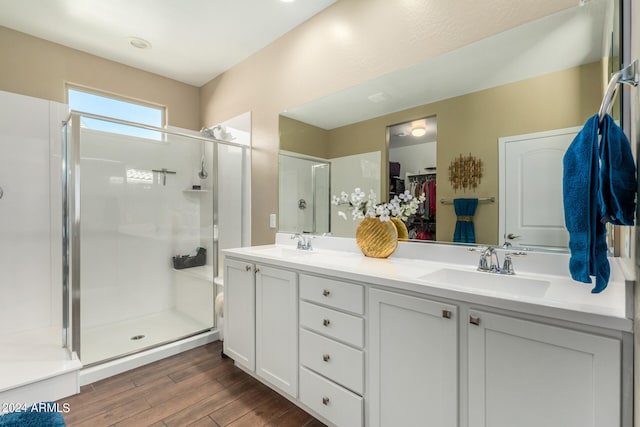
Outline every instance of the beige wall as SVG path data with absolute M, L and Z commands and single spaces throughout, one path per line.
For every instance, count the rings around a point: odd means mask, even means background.
M 597 62 L 591 64 L 425 105 L 335 129 L 330 131 L 330 158 L 378 150 L 386 151 L 386 126 L 431 116 L 437 116 L 437 198 L 474 197 L 495 197 L 498 202 L 498 138 L 580 125 L 599 108 L 602 90 L 601 64 Z M 483 179 L 476 190 L 454 191 L 448 179 L 448 166 L 455 157 L 470 153 L 483 161 Z M 498 203 L 478 205 L 475 220 L 477 241 L 484 244 L 498 244 Z M 438 204 L 436 217 L 437 239 L 441 241 L 452 241 L 455 224 L 454 206 Z
M 546 1 L 526 0 L 515 2 L 510 0 L 460 1 L 435 0 L 431 1 L 341 0 L 207 84 L 201 90 L 202 123 L 216 123 L 247 111 L 252 111 L 252 240 L 254 244 L 273 243 L 276 230 L 268 227 L 268 214 L 277 212 L 278 181 L 277 176 L 278 128 L 278 114 L 289 108 L 412 64 L 529 21 L 576 5 L 575 0 Z
M 329 159 L 328 153 L 329 145 L 329 132 L 321 128 L 286 117 L 280 115 L 279 122 L 279 146 L 280 150 L 288 151 L 325 159 Z
M 0 26 L 0 57 L 3 58 L 0 68 L 0 90 L 66 103 L 66 84 L 71 83 L 135 99 L 143 100 L 167 107 L 167 124 L 174 126 L 196 130 L 200 130 L 199 90 L 198 88 L 73 49 L 37 38 Z

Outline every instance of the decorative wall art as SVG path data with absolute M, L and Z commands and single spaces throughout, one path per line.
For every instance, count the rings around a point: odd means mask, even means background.
M 454 190 L 462 189 L 464 192 L 468 189 L 475 189 L 481 181 L 482 175 L 482 160 L 471 155 L 465 156 L 461 154 L 452 161 L 449 166 L 449 180 Z

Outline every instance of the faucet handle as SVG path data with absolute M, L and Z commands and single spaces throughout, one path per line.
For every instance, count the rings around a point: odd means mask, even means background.
M 515 274 L 513 267 L 513 263 L 512 262 L 510 254 L 506 254 L 504 260 L 503 266 L 501 272 L 502 274 L 511 275 Z

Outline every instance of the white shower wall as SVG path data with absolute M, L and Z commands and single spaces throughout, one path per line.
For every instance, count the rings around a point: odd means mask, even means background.
M 176 290 L 172 272 L 171 256 L 193 253 L 205 241 L 212 241 L 212 227 L 203 227 L 201 223 L 201 207 L 207 205 L 208 218 L 212 218 L 211 192 L 197 192 L 189 191 L 194 183 L 202 184 L 203 189 L 210 188 L 210 178 L 201 181 L 197 176 L 202 154 L 202 144 L 180 141 L 180 137 L 169 136 L 169 142 L 154 141 L 86 129 L 81 130 L 81 277 L 82 289 L 81 318 L 83 331 L 105 324 L 122 321 L 172 309 Z M 151 170 L 165 168 L 176 173 L 166 175 L 166 185 L 163 184 L 163 174 Z
M 62 325 L 61 247 L 59 237 L 61 232 L 60 201 L 61 185 L 59 168 L 51 167 L 53 163 L 59 165 L 61 141 L 60 124 L 67 116 L 67 109 L 65 105 L 31 97 L 0 91 L 0 186 L 5 194 L 0 200 L 0 326 L 0 338 L 27 331 L 45 328 L 60 330 Z

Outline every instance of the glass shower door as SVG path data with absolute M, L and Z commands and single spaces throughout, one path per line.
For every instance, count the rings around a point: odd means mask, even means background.
M 207 167 L 214 164 L 212 141 L 121 125 L 113 132 L 95 129 L 91 124 L 93 120 L 82 117 L 78 144 L 79 156 L 80 314 L 81 323 L 80 344 L 80 358 L 85 366 L 100 362 L 195 334 L 213 327 L 214 272 L 214 174 Z

